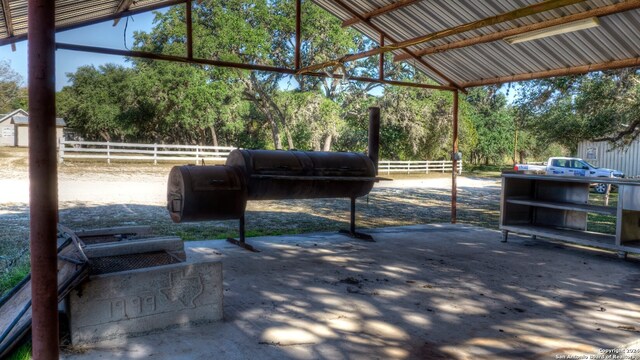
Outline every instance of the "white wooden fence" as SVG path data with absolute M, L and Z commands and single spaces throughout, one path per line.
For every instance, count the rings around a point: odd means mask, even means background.
M 68 159 L 104 160 L 108 163 L 119 160 L 130 161 L 151 161 L 155 164 L 162 161 L 172 161 L 191 162 L 197 164 L 225 161 L 230 152 L 235 149 L 234 147 L 183 145 L 149 144 L 141 144 L 106 142 L 72 141 L 61 140 L 59 148 L 59 162 L 62 163 Z M 378 168 L 380 174 L 403 173 L 409 174 L 414 173 L 428 173 L 438 172 L 443 173 L 452 171 L 452 161 L 394 161 L 380 160 Z M 458 173 L 462 173 L 462 161 L 458 161 Z
M 380 160 L 378 167 L 378 171 L 380 174 L 403 173 L 409 174 L 414 173 L 422 173 L 426 174 L 436 172 L 444 173 L 445 172 L 451 172 L 453 167 L 453 162 L 448 160 L 434 161 L 394 161 Z M 458 173 L 462 174 L 462 161 L 458 161 Z
M 198 164 L 216 161 L 225 161 L 227 157 L 234 147 L 183 145 L 149 144 L 116 143 L 110 142 L 65 141 L 60 141 L 59 152 L 59 162 L 62 163 L 68 159 L 79 159 L 106 160 L 108 164 L 115 160 L 136 161 L 151 161 L 155 164 L 161 161 L 188 161 Z

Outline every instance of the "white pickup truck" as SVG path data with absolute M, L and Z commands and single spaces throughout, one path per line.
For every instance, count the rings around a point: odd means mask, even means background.
M 579 158 L 561 157 L 551 157 L 545 165 L 515 164 L 514 171 L 523 171 L 541 173 L 545 173 L 549 175 L 581 176 L 588 177 L 603 177 L 610 178 L 612 177 L 623 178 L 624 174 L 620 171 L 616 170 L 596 167 L 584 160 Z M 605 193 L 607 188 L 607 184 L 596 183 L 594 187 L 597 193 Z

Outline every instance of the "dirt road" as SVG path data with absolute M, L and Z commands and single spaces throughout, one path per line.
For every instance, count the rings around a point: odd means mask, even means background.
M 74 229 L 127 225 L 151 225 L 158 235 L 179 235 L 185 240 L 200 240 L 236 236 L 237 221 L 220 221 L 203 223 L 175 224 L 171 222 L 165 209 L 166 178 L 171 166 L 135 165 L 111 165 L 70 163 L 61 165 L 59 171 L 60 222 Z M 377 184 L 369 196 L 358 200 L 358 225 L 364 227 L 377 227 L 423 223 L 448 222 L 450 214 L 450 174 L 443 174 L 422 178 L 404 178 Z M 315 200 L 271 201 L 249 202 L 247 217 L 247 236 L 339 230 L 348 225 L 349 204 L 347 199 L 323 199 Z M 26 246 L 28 237 L 28 216 L 29 184 L 25 158 L 5 156 L 0 158 L 0 222 L 4 230 L 0 235 L 0 254 L 12 253 Z M 459 219 L 463 222 L 497 228 L 499 191 L 499 181 L 495 178 L 484 179 L 464 177 L 459 178 Z

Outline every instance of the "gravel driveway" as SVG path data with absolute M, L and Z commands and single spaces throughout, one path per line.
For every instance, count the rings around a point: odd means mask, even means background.
M 221 238 L 236 235 L 237 221 L 220 221 L 201 223 L 172 224 L 165 209 L 166 178 L 171 166 L 125 165 L 101 166 L 72 163 L 61 165 L 59 173 L 60 222 L 74 229 L 129 225 L 150 225 L 157 235 L 179 235 L 185 240 L 197 240 Z M 427 223 L 448 222 L 450 218 L 450 174 L 431 174 L 427 178 L 402 178 L 377 184 L 369 196 L 358 200 L 357 225 L 364 227 L 378 227 Z M 258 201 L 248 203 L 247 236 L 326 231 L 334 231 L 348 226 L 349 201 L 345 199 L 322 199 L 318 200 Z M 15 254 L 28 247 L 28 177 L 24 159 L 3 157 L 0 161 L 0 222 L 4 231 L 0 235 L 0 255 Z M 459 177 L 459 221 L 470 224 L 497 227 L 499 212 L 499 178 L 473 178 Z

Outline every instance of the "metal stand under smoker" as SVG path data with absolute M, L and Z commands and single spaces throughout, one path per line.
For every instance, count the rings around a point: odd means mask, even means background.
M 231 238 L 232 237 L 227 238 L 227 241 L 233 244 L 253 252 L 261 252 L 255 248 L 251 245 L 245 242 L 245 216 L 244 214 L 240 217 L 239 222 L 239 239 Z
M 355 221 L 356 217 L 355 215 L 356 211 L 356 198 L 350 198 L 350 225 L 349 229 L 340 229 L 339 232 L 340 233 L 353 238 L 365 241 L 375 242 L 372 236 L 368 234 L 356 231 Z M 227 241 L 233 244 L 253 252 L 261 252 L 254 247 L 246 242 L 245 231 L 245 217 L 243 213 L 239 220 L 239 238 L 237 239 L 229 237 Z
M 346 235 L 353 238 L 366 241 L 375 242 L 375 241 L 371 235 L 359 232 L 356 231 L 355 221 L 356 205 L 356 198 L 350 198 L 350 225 L 349 229 L 343 229 L 339 230 L 339 233 Z

